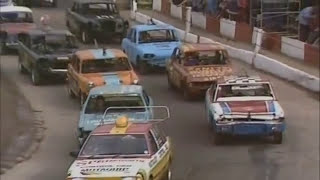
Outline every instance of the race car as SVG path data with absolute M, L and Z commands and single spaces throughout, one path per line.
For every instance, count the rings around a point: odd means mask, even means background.
M 122 44 L 122 48 L 124 52 L 128 55 L 129 59 L 137 68 L 140 73 L 143 74 L 149 73 L 150 67 L 165 67 L 167 59 L 169 59 L 172 54 L 173 50 L 181 43 L 176 32 L 175 28 L 169 25 L 163 25 L 148 24 L 144 25 L 138 25 L 134 26 L 130 29 L 127 37 L 123 39 Z
M 168 85 L 171 87 L 177 88 L 182 91 L 185 98 L 187 99 L 191 98 L 196 95 L 204 95 L 206 91 L 210 86 L 212 82 L 222 77 L 232 75 L 231 61 L 228 56 L 226 49 L 220 45 L 216 44 L 205 44 L 199 43 L 195 44 L 185 43 L 178 46 L 180 47 L 175 48 L 171 57 L 167 64 L 166 69 L 168 81 Z
M 80 118 L 78 126 L 78 135 L 79 145 L 81 146 L 83 142 L 92 130 L 102 123 L 107 122 L 121 115 L 125 114 L 132 119 L 136 120 L 147 119 L 151 119 L 153 116 L 153 109 L 148 107 L 153 106 L 153 100 L 140 85 L 117 85 L 115 86 L 102 86 L 91 89 L 87 99 L 83 105 L 80 114 Z M 118 107 L 118 109 L 114 110 L 103 117 L 105 111 L 110 107 Z M 101 122 L 102 117 L 105 121 Z M 128 113 L 128 106 L 130 110 Z M 131 108 L 133 107 L 139 107 L 137 108 Z
M 147 122 L 135 123 L 130 122 L 126 116 L 122 116 L 117 119 L 115 123 L 102 125 L 98 127 L 93 131 L 90 134 L 79 152 L 71 152 L 70 154 L 77 159 L 72 164 L 68 171 L 66 180 L 99 179 L 126 180 L 170 180 L 171 178 L 172 147 L 170 138 L 166 136 L 163 130 L 159 127 L 158 123 Z
M 31 78 L 33 85 L 40 85 L 48 81 L 48 78 L 55 78 L 59 77 L 65 80 L 68 65 L 73 54 L 78 48 L 75 37 L 69 31 L 65 30 L 52 29 L 48 30 L 37 29 L 35 30 L 31 30 L 27 32 L 19 34 L 19 46 L 18 51 L 19 55 L 18 66 L 21 73 L 29 72 L 31 74 Z
M 219 80 L 218 82 L 213 83 L 211 87 L 207 91 L 205 101 L 207 118 L 210 126 L 213 130 L 214 136 L 214 141 L 217 145 L 223 143 L 223 136 L 228 135 L 272 136 L 274 143 L 281 144 L 286 125 L 284 112 L 276 97 L 271 84 L 268 80 L 264 80 L 257 76 L 230 76 Z
M 0 14 L 0 54 L 4 54 L 10 49 L 17 49 L 19 45 L 18 44 L 18 36 L 20 33 L 27 32 L 32 29 L 36 29 L 37 27 L 33 20 L 33 15 L 32 10 L 26 7 L 16 6 L 3 6 L 5 7 L 1 7 Z
M 122 84 L 127 85 L 138 84 L 139 80 L 136 74 L 133 69 L 131 64 L 128 60 L 127 56 L 121 50 L 115 49 L 106 49 L 95 49 L 81 50 L 77 51 L 71 60 L 71 62 L 68 67 L 67 78 L 67 84 L 68 92 L 71 97 L 80 97 L 81 104 L 83 104 L 91 88 L 98 86 L 103 86 L 118 85 Z

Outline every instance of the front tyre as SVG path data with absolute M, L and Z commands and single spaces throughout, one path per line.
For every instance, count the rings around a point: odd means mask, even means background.
M 37 86 L 41 84 L 42 82 L 42 80 L 39 72 L 37 68 L 35 67 L 33 68 L 32 69 L 31 74 L 31 78 L 33 85 Z
M 283 133 L 279 132 L 275 133 L 274 132 L 273 139 L 273 143 L 276 144 L 282 144 L 283 138 Z

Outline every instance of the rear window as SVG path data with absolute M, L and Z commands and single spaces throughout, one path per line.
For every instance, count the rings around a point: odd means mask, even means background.
M 0 23 L 11 23 L 33 23 L 33 20 L 32 13 L 28 12 L 0 12 Z
M 131 67 L 129 63 L 127 58 L 123 57 L 120 58 L 104 59 L 89 60 L 83 61 L 82 66 L 82 73 L 97 73 L 102 72 L 100 73 L 107 72 L 128 71 L 131 70 Z

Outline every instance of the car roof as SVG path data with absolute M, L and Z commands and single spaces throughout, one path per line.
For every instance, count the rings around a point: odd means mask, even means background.
M 180 47 L 180 48 L 184 53 L 186 52 L 203 51 L 207 51 L 222 50 L 226 50 L 222 45 L 215 43 L 183 43 Z
M 28 12 L 32 13 L 32 10 L 30 8 L 21 6 L 13 6 L 9 5 L 11 6 L 5 6 L 1 7 L 1 11 L 0 12 Z
M 263 83 L 269 83 L 269 81 L 264 79 L 262 79 L 258 76 L 227 76 L 218 80 L 218 84 L 224 84 L 228 85 L 237 84 L 246 84 Z
M 134 28 L 138 31 L 143 31 L 154 30 L 169 29 L 174 30 L 175 28 L 173 26 L 169 25 L 156 25 L 150 24 L 152 25 L 146 24 L 142 24 L 144 25 L 136 25 L 132 27 Z
M 82 61 L 91 60 L 102 60 L 109 59 L 117 57 L 127 57 L 127 56 L 122 50 L 118 49 L 105 49 L 105 54 L 103 53 L 103 49 L 101 48 L 99 49 L 94 49 L 80 50 L 76 52 L 76 56 Z
M 99 86 L 91 89 L 90 91 L 90 95 L 108 94 L 112 95 L 113 94 L 141 94 L 143 91 L 143 87 L 139 85 L 115 85 L 113 86 L 107 85 L 103 86 Z
M 131 123 L 125 130 L 122 134 L 145 134 L 153 127 L 153 123 L 149 122 L 147 123 Z M 99 126 L 94 130 L 90 133 L 93 135 L 103 135 L 116 134 L 118 133 L 113 133 L 113 131 L 111 131 L 118 127 L 116 127 L 116 124 L 106 124 L 108 125 L 103 125 Z M 119 127 L 120 128 L 123 130 L 123 128 Z
M 87 3 L 114 3 L 114 0 L 74 0 L 74 2 L 86 4 Z

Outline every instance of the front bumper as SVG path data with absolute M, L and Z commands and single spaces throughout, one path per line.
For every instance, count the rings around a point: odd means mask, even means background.
M 156 67 L 165 68 L 166 66 L 166 59 L 143 59 L 143 62 L 147 64 L 149 66 Z
M 236 135 L 247 135 L 266 136 L 271 135 L 276 133 L 280 133 L 284 132 L 286 126 L 284 122 L 280 122 L 278 121 L 276 122 L 236 122 L 222 123 L 216 124 L 216 128 L 215 129 L 217 134 Z

